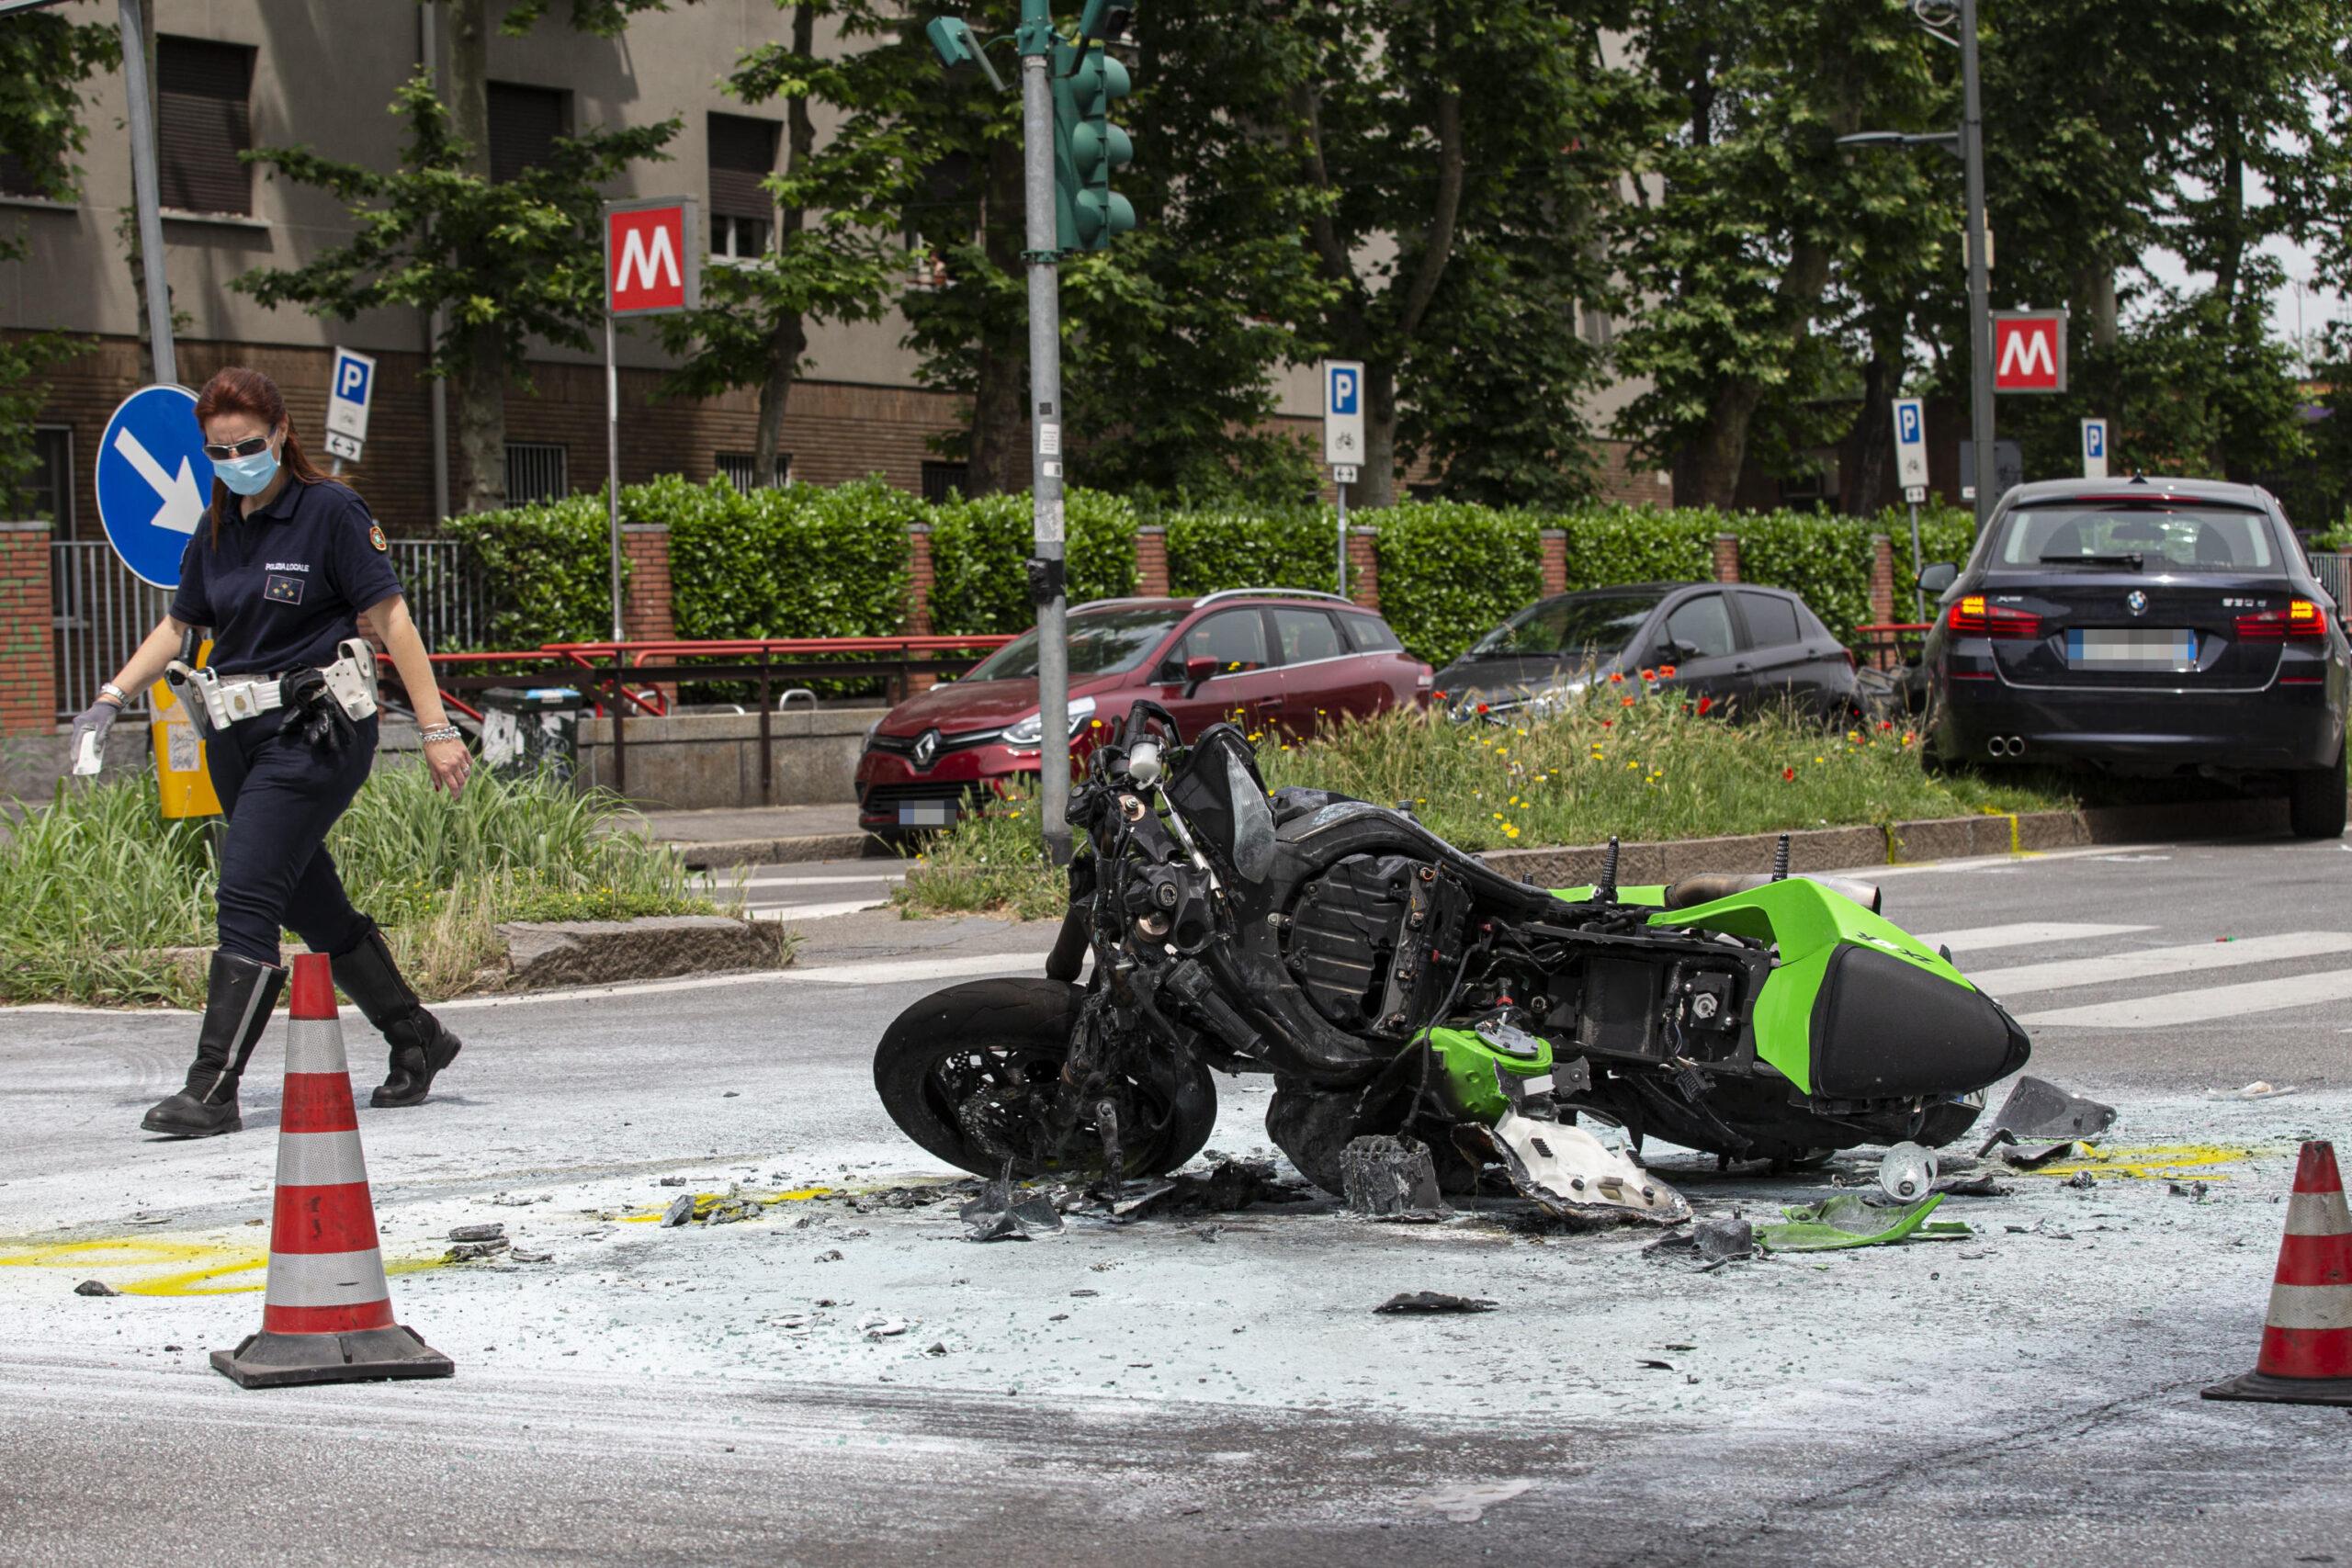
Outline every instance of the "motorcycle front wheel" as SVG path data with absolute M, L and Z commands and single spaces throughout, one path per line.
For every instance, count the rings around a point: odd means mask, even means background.
M 1054 1113 L 1084 992 L 1077 986 L 1046 978 L 994 978 L 959 984 L 926 997 L 894 1020 L 877 1047 L 874 1067 L 876 1090 L 894 1122 L 927 1152 L 966 1171 L 994 1178 L 1010 1157 L 1015 1177 L 1025 1179 L 1085 1169 L 1100 1156 L 1090 1122 L 1063 1141 Z M 1143 1076 L 1126 1075 L 1113 1086 L 1125 1176 L 1158 1176 L 1182 1166 L 1204 1146 L 1215 1124 L 1217 1098 L 1207 1068 L 1194 1059 Z

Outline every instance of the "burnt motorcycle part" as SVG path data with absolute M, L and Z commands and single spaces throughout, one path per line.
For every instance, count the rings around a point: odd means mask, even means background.
M 1085 993 L 1073 986 L 1045 978 L 991 978 L 952 986 L 909 1007 L 887 1030 L 875 1055 L 875 1080 L 883 1105 L 900 1130 L 936 1157 L 978 1176 L 995 1177 L 1010 1158 L 1014 1175 L 1024 1178 L 1091 1168 L 1097 1160 L 1091 1135 L 1072 1136 L 1082 1119 L 1064 1107 L 1063 1072 L 1080 1025 Z M 1179 1168 L 1204 1147 L 1216 1120 L 1216 1089 L 1207 1066 L 1194 1057 L 1144 1054 L 1122 1043 L 1102 1066 L 1102 1089 L 1120 1106 L 1125 1175 L 1151 1177 Z
M 1396 1293 L 1373 1310 L 1379 1314 L 1475 1314 L 1494 1311 L 1498 1304 L 1494 1299 L 1468 1297 L 1444 1292 L 1422 1291 Z
M 1527 1118 L 1507 1109 L 1492 1124 L 1465 1123 L 1456 1128 L 1456 1139 L 1466 1146 L 1482 1144 L 1497 1157 L 1514 1189 L 1547 1213 L 1569 1222 L 1623 1219 L 1667 1225 L 1689 1220 L 1691 1211 L 1688 1200 L 1623 1151 L 1611 1149 L 1586 1128 Z
M 2014 1133 L 2023 1139 L 2094 1137 L 2108 1131 L 2119 1117 L 2116 1108 L 2070 1092 L 2043 1079 L 2030 1075 L 2018 1077 L 1991 1124 L 1995 1130 Z
M 1453 951 L 1468 900 L 1466 889 L 1426 863 L 1400 855 L 1345 857 L 1302 887 L 1283 935 L 1286 966 L 1320 1016 L 1342 1030 L 1397 1038 L 1433 1008 L 1444 981 L 1436 954 Z
M 1225 1040 L 1242 1054 L 1254 1054 L 1263 1049 L 1258 1031 L 1217 991 L 1206 969 L 1196 960 L 1187 959 L 1171 966 L 1166 973 L 1163 986 L 1165 992 L 1199 1015 Z
M 1451 1214 L 1441 1196 L 1430 1146 L 1414 1138 L 1394 1135 L 1366 1135 L 1354 1138 L 1345 1145 L 1340 1155 L 1341 1192 L 1351 1213 L 1381 1220 L 1435 1221 Z

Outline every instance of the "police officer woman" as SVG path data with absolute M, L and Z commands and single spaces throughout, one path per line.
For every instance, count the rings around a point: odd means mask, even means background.
M 368 775 L 379 729 L 373 712 L 355 717 L 349 693 L 372 689 L 372 674 L 338 652 L 362 615 L 389 649 L 422 729 L 425 761 L 436 787 L 457 793 L 469 771 L 470 754 L 443 710 L 428 659 L 387 557 L 388 540 L 355 491 L 319 473 L 300 448 L 277 386 L 259 371 L 230 367 L 207 382 L 195 407 L 215 477 L 209 511 L 187 547 L 170 611 L 74 727 L 73 754 L 82 756 L 86 734 L 99 742 L 133 693 L 166 671 L 190 626 L 209 626 L 223 714 L 243 716 L 205 724 L 209 773 L 228 820 L 220 857 L 218 937 L 194 1064 L 183 1089 L 149 1110 L 141 1124 L 147 1131 L 192 1138 L 239 1130 L 238 1081 L 285 982 L 278 941 L 283 927 L 331 959 L 334 979 L 390 1044 L 390 1071 L 370 1100 L 378 1107 L 418 1104 L 461 1046 L 402 980 L 379 930 L 349 902 L 323 840 Z M 200 723 L 207 716 L 197 689 L 184 684 L 181 695 Z

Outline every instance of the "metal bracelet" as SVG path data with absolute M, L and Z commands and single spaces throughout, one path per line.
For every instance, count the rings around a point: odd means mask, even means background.
M 123 689 L 109 681 L 101 683 L 98 694 L 103 697 L 111 697 L 119 707 L 127 708 L 130 702 L 130 695 Z
M 447 724 L 420 731 L 420 739 L 423 743 L 432 743 L 462 739 L 462 733 L 455 724 Z

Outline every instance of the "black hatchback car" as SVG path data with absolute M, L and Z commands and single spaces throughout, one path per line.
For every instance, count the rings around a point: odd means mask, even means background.
M 1923 570 L 1920 586 L 1941 598 L 1918 672 L 1925 684 L 1924 728 L 1932 756 L 1983 762 L 2087 762 L 2122 773 L 2209 772 L 2227 776 L 2283 773 L 2288 781 L 2293 829 L 2299 836 L 2334 838 L 2346 827 L 2346 728 L 2352 657 L 2339 607 L 2318 581 L 2275 500 L 2261 489 L 2214 481 L 2138 479 L 2040 483 L 2013 489 L 1992 515 L 1963 569 L 1940 562 Z
M 1808 712 L 1839 719 L 1860 711 L 1852 655 L 1796 595 L 1782 590 L 1743 585 L 1650 583 L 1577 592 L 1544 599 L 1517 612 L 1438 674 L 1434 684 L 1451 712 L 1510 712 L 1547 694 L 1572 694 L 1612 675 L 1673 669 L 1661 686 L 1748 711 L 1790 701 Z

